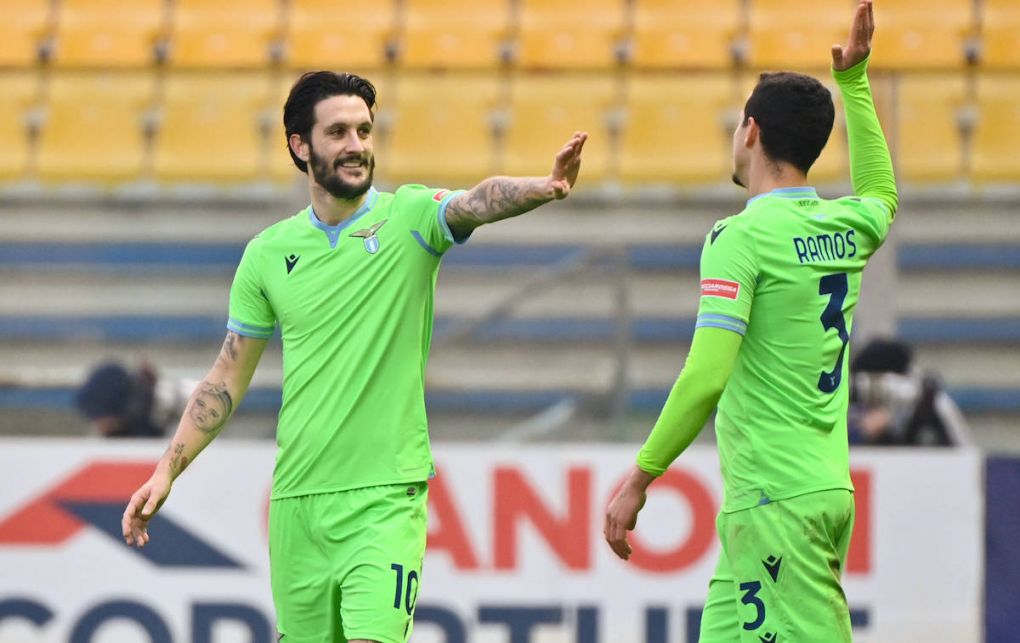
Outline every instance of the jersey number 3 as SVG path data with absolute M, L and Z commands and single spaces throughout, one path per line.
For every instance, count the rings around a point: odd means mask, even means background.
M 837 390 L 841 382 L 842 368 L 849 336 L 844 315 L 842 310 L 848 291 L 848 280 L 847 273 L 836 273 L 821 277 L 819 285 L 819 295 L 829 295 L 828 303 L 821 315 L 821 322 L 825 331 L 835 328 L 842 343 L 834 369 L 829 372 L 822 371 L 818 383 L 818 389 L 825 393 L 831 393 Z

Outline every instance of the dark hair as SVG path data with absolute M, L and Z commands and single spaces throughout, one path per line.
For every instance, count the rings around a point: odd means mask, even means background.
M 315 106 L 322 100 L 339 95 L 347 95 L 358 96 L 364 100 L 370 111 L 374 109 L 376 98 L 376 90 L 370 81 L 354 74 L 325 71 L 316 71 L 303 74 L 292 87 L 284 107 L 283 119 L 288 145 L 288 150 L 295 165 L 303 172 L 307 172 L 307 163 L 296 156 L 290 147 L 289 142 L 291 134 L 298 134 L 305 140 L 309 140 L 315 120 Z
M 813 77 L 791 72 L 762 73 L 756 86 L 744 106 L 744 124 L 752 116 L 758 124 L 763 148 L 769 159 L 790 163 L 806 174 L 821 153 L 832 131 L 835 113 L 832 98 L 828 89 Z

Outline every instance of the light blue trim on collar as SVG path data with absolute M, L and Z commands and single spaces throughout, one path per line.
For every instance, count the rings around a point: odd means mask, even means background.
M 766 193 L 760 194 L 753 197 L 747 201 L 747 206 L 753 202 L 764 197 L 773 196 L 784 198 L 819 198 L 815 188 L 810 186 L 798 186 L 796 187 L 778 188 Z
M 308 206 L 309 219 L 312 225 L 324 232 L 329 240 L 331 249 L 335 249 L 340 237 L 340 233 L 345 229 L 370 211 L 374 206 L 378 198 L 378 193 L 374 187 L 370 187 L 367 197 L 364 202 L 349 218 L 334 226 L 330 226 L 322 222 L 315 213 L 312 204 Z

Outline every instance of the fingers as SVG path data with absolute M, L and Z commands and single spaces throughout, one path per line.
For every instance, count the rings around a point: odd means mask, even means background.
M 628 560 L 632 552 L 632 550 L 627 540 L 627 531 L 622 524 L 610 514 L 606 519 L 606 524 L 604 530 L 604 536 L 614 553 L 623 560 Z
M 831 53 L 834 67 L 837 69 L 841 68 L 843 61 L 843 49 L 841 45 L 833 45 L 831 49 Z

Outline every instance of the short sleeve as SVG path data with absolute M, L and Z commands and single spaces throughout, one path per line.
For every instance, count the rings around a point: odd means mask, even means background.
M 468 237 L 460 239 L 455 238 L 446 220 L 446 208 L 451 199 L 463 192 L 462 190 L 452 191 L 411 184 L 400 187 L 395 194 L 395 204 L 403 216 L 409 217 L 412 228 L 412 233 L 425 250 L 436 256 L 440 256 L 456 243 L 464 243 Z
M 234 277 L 230 292 L 229 315 L 227 326 L 229 330 L 245 336 L 261 339 L 268 339 L 274 332 L 276 321 L 275 315 L 262 282 L 257 259 L 258 254 L 255 239 L 247 245 Z
M 726 219 L 717 223 L 706 238 L 701 258 L 700 300 L 696 327 L 715 327 L 733 331 L 741 335 L 745 334 L 758 277 L 758 265 L 752 237 L 744 225 Z

